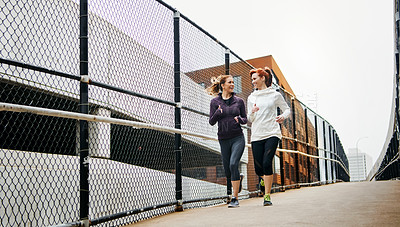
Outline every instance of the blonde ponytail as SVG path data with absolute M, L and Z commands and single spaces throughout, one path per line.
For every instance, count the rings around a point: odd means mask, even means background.
M 221 75 L 216 78 L 217 77 L 212 77 L 211 80 L 212 85 L 205 90 L 209 93 L 208 94 L 215 96 L 218 95 L 219 92 L 223 90 L 222 89 L 221 84 L 224 84 L 229 76 L 230 77 L 232 76 L 230 75 Z

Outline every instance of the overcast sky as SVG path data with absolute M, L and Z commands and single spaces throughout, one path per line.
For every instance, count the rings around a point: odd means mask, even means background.
M 335 128 L 346 151 L 350 148 L 355 148 L 359 139 L 358 148 L 372 157 L 374 163 L 382 150 L 388 132 L 393 86 L 394 67 L 393 0 L 227 0 L 164 0 L 169 4 L 207 31 L 245 60 L 268 55 L 272 55 L 289 83 L 295 94 L 317 94 L 317 112 Z

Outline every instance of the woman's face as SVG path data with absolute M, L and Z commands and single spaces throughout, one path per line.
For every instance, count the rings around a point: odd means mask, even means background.
M 265 77 L 260 77 L 258 73 L 253 73 L 251 77 L 252 79 L 252 83 L 255 89 L 261 89 L 262 87 L 265 83 Z
M 223 90 L 224 91 L 229 93 L 233 93 L 234 88 L 234 84 L 233 77 L 231 77 L 231 76 L 227 78 L 224 84 L 221 84 L 221 86 Z

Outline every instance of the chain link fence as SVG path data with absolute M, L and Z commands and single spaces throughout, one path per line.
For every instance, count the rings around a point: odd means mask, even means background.
M 87 225 L 119 226 L 175 211 L 179 206 L 184 209 L 225 203 L 230 186 L 224 174 L 218 143 L 216 139 L 217 128 L 208 124 L 209 103 L 212 98 L 204 89 L 211 84 L 210 79 L 222 74 L 232 74 L 235 84 L 235 91 L 246 103 L 252 89 L 249 71 L 254 67 L 242 59 L 189 19 L 160 0 L 110 1 L 93 0 L 80 2 L 75 0 L 44 1 L 0 1 L 1 32 L 0 83 L 0 170 L 1 226 L 45 226 L 61 224 L 72 226 Z M 274 162 L 275 170 L 274 191 L 313 183 L 329 183 L 348 179 L 346 156 L 337 134 L 329 123 L 296 99 L 286 91 L 275 85 L 292 109 L 292 116 L 282 124 L 283 137 Z M 246 198 L 257 193 L 258 178 L 255 174 L 251 148 L 247 146 L 240 162 L 240 171 L 245 175 L 241 197 Z M 96 118 L 83 125 L 82 105 L 88 105 L 88 113 Z M 251 134 L 250 124 L 242 128 L 248 142 Z M 20 107 L 40 107 L 40 113 L 30 110 L 16 111 Z M 87 103 L 82 99 L 83 86 L 88 86 Z M 82 21 L 84 9 L 88 9 L 87 26 Z M 84 64 L 88 65 L 88 81 L 82 73 Z M 88 155 L 83 154 L 86 150 L 81 140 L 88 142 Z M 193 133 L 187 134 L 171 130 L 174 128 Z M 82 36 L 82 31 L 87 28 L 88 37 Z M 87 50 L 82 43 L 84 39 L 88 40 Z M 81 59 L 86 52 L 88 57 L 87 62 Z M 88 190 L 81 186 L 86 182 L 89 186 Z M 164 128 L 146 127 L 142 125 L 159 126 Z M 76 113 L 72 118 L 65 113 Z M 125 122 L 144 123 L 131 125 Z
M 399 83 L 400 59 L 399 55 L 400 39 L 400 0 L 393 0 L 394 11 L 393 13 L 394 17 L 394 26 L 393 30 L 395 39 L 394 40 L 394 45 L 395 73 L 394 77 L 393 90 L 394 94 L 393 99 L 391 114 L 390 124 L 387 137 L 380 155 L 377 160 L 369 174 L 367 180 L 383 180 L 400 179 L 400 134 L 400 126 Z

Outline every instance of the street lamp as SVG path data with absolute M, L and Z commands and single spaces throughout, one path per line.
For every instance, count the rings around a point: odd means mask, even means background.
M 369 137 L 364 136 L 366 137 L 362 137 L 357 140 L 356 144 L 356 148 L 357 152 L 356 150 L 357 154 L 356 152 L 357 167 L 357 171 L 358 181 L 360 181 L 359 168 L 359 164 L 358 149 L 358 144 L 361 139 L 364 139 Z

